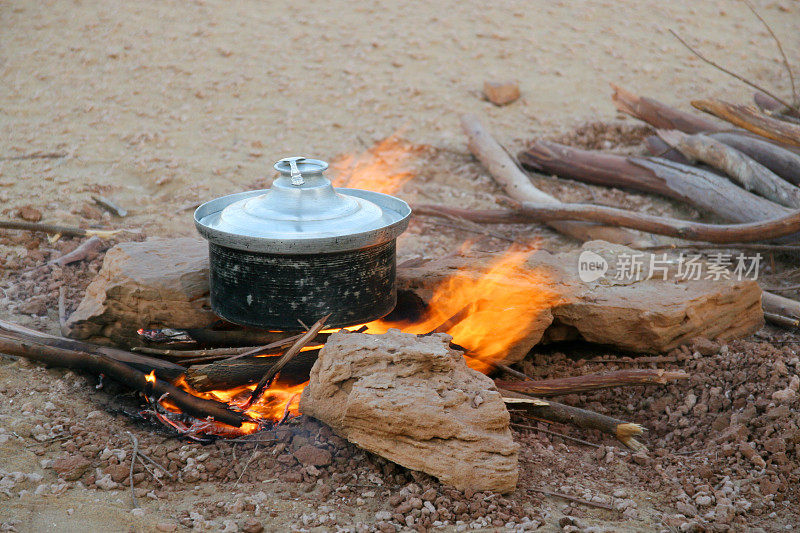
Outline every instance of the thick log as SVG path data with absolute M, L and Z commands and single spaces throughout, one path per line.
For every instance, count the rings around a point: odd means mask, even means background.
M 280 355 L 275 356 L 253 357 L 216 362 L 212 364 L 204 365 L 196 365 L 189 367 L 186 373 L 186 381 L 196 390 L 202 392 L 229 389 L 257 383 L 274 364 L 280 359 Z M 308 380 L 309 374 L 320 350 L 316 349 L 301 352 L 286 365 L 280 374 L 282 381 L 290 381 L 294 383 L 301 383 Z
M 461 116 L 462 128 L 468 139 L 469 150 L 486 168 L 494 179 L 502 186 L 508 195 L 519 202 L 530 201 L 540 203 L 561 203 L 557 199 L 538 189 L 531 183 L 530 178 L 522 172 L 504 149 L 493 138 L 474 115 Z M 626 244 L 644 245 L 653 243 L 630 231 L 574 222 L 562 221 L 547 224 L 558 232 L 582 241 L 599 239 Z
M 800 211 L 796 211 L 779 218 L 749 223 L 725 225 L 701 223 L 637 213 L 626 210 L 590 204 L 537 204 L 526 202 L 511 210 L 474 210 L 435 205 L 415 206 L 416 215 L 439 217 L 458 216 L 474 222 L 493 223 L 511 223 L 542 222 L 556 220 L 579 220 L 611 226 L 623 227 L 645 232 L 688 240 L 701 241 L 719 244 L 742 243 L 779 238 L 800 232 Z
M 497 388 L 538 396 L 547 396 L 564 395 L 617 387 L 653 384 L 665 384 L 678 379 L 687 379 L 691 377 L 686 372 L 649 369 L 642 370 L 624 370 L 618 371 L 544 380 L 528 380 L 520 381 L 494 380 Z
M 231 410 L 224 404 L 216 401 L 203 399 L 191 395 L 161 379 L 148 380 L 145 373 L 105 355 L 50 345 L 34 339 L 21 339 L 3 332 L 0 336 L 0 352 L 36 361 L 46 365 L 90 372 L 97 375 L 102 374 L 124 385 L 156 398 L 167 395 L 170 401 L 179 407 L 184 412 L 199 419 L 210 417 L 219 422 L 239 428 L 248 418 L 242 414 Z
M 694 100 L 691 105 L 700 110 L 712 114 L 737 126 L 767 138 L 794 146 L 800 146 L 800 125 L 795 124 L 773 118 L 752 106 L 728 103 L 717 99 Z
M 764 291 L 763 296 L 764 311 L 777 315 L 782 315 L 794 319 L 800 319 L 800 302 L 772 293 Z
M 796 209 L 800 207 L 800 190 L 745 154 L 724 143 L 704 134 L 687 135 L 676 130 L 659 130 L 658 135 L 668 144 L 676 148 L 685 156 L 693 160 L 702 162 L 723 172 L 746 190 L 756 193 L 783 206 Z
M 709 136 L 747 155 L 787 181 L 795 185 L 800 185 L 800 154 L 762 138 L 758 138 L 754 135 L 731 132 L 718 132 L 709 134 Z
M 637 450 L 645 448 L 634 437 L 641 435 L 644 429 L 642 426 L 587 410 L 555 402 L 542 400 L 513 391 L 499 388 L 508 406 L 513 409 L 523 409 L 536 418 L 547 421 L 573 425 L 585 429 L 594 429 L 615 437 L 628 447 Z
M 723 130 L 725 125 L 702 116 L 682 111 L 647 97 L 641 97 L 612 84 L 613 91 L 612 99 L 617 108 L 621 112 L 643 121 L 658 129 L 675 129 L 688 133 L 694 133 Z
M 683 201 L 688 200 L 683 195 L 673 190 L 653 173 L 631 162 L 624 156 L 570 147 L 550 141 L 537 141 L 517 156 L 523 167 L 543 173 L 552 174 L 565 178 L 598 185 L 618 187 L 657 194 Z
M 782 217 L 789 213 L 788 209 L 743 190 L 723 177 L 707 171 L 658 158 L 640 158 L 601 153 L 569 147 L 551 142 L 538 142 L 518 156 L 524 165 L 556 174 L 562 177 L 600 185 L 627 188 L 657 194 L 678 200 L 715 214 L 727 220 L 739 222 L 749 222 Z
M 717 174 L 697 168 L 656 158 L 646 158 L 630 157 L 631 162 L 652 171 L 654 175 L 661 179 L 670 190 L 686 198 L 689 204 L 729 220 L 740 222 L 760 221 L 780 218 L 790 213 L 789 209 L 757 196 L 744 190 Z
M 89 343 L 50 335 L 9 322 L 0 320 L 0 334 L 16 338 L 22 341 L 33 342 L 56 349 L 85 353 L 105 357 L 128 365 L 140 371 L 147 373 L 154 370 L 157 377 L 172 382 L 185 372 L 185 367 L 163 360 L 110 347 L 94 345 Z

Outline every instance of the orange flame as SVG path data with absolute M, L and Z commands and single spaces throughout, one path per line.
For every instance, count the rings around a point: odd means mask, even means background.
M 453 342 L 466 350 L 468 366 L 483 373 L 489 372 L 493 364 L 504 360 L 510 349 L 524 339 L 531 330 L 531 326 L 545 310 L 553 306 L 558 298 L 557 294 L 551 289 L 549 277 L 541 271 L 525 268 L 525 262 L 533 250 L 526 251 L 510 249 L 492 264 L 484 275 L 477 277 L 472 269 L 459 271 L 436 287 L 423 319 L 412 324 L 401 324 L 380 320 L 368 324 L 368 333 L 382 333 L 393 327 L 409 333 L 422 334 L 436 330 L 445 332 L 453 336 Z
M 379 334 L 395 327 L 408 333 L 423 334 L 436 330 L 445 332 L 453 336 L 453 342 L 466 350 L 467 364 L 477 371 L 488 373 L 496 363 L 505 359 L 511 349 L 525 339 L 534 323 L 545 310 L 551 308 L 560 298 L 552 288 L 552 280 L 542 271 L 525 267 L 525 263 L 533 250 L 520 250 L 512 247 L 489 266 L 482 276 L 473 270 L 461 270 L 436 286 L 423 318 L 412 323 L 404 323 L 379 320 L 366 324 L 368 333 Z M 266 390 L 260 400 L 244 412 L 254 420 L 280 421 L 288 414 L 297 415 L 300 396 L 307 383 L 288 386 L 278 381 Z M 198 397 L 220 401 L 236 408 L 243 408 L 256 384 L 224 390 L 201 392 L 194 390 L 183 377 L 175 385 Z M 238 436 L 255 432 L 260 428 L 257 423 L 246 422 L 240 429 L 213 422 L 205 422 L 201 425 L 203 432 L 226 437 Z M 162 405 L 171 410 L 176 409 L 166 399 Z M 346 329 L 356 330 L 362 326 L 351 326 Z
M 146 382 L 153 384 L 157 381 L 156 380 L 154 369 L 149 374 L 145 375 L 145 378 Z
M 413 145 L 402 140 L 399 133 L 395 133 L 358 155 L 346 155 L 332 163 L 331 167 L 336 177 L 333 181 L 334 186 L 339 187 L 357 188 L 389 194 L 397 192 L 403 185 L 414 177 L 413 165 L 417 156 L 425 149 L 420 146 Z

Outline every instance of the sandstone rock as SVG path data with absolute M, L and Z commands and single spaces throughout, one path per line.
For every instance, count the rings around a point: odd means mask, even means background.
M 327 450 L 310 445 L 302 445 L 298 450 L 294 452 L 294 456 L 298 461 L 304 465 L 321 466 L 325 466 L 331 464 L 332 458 L 331 453 Z
M 483 92 L 486 98 L 492 103 L 498 106 L 502 106 L 515 102 L 520 96 L 520 91 L 518 83 L 513 81 L 498 82 L 492 81 L 486 81 L 483 88 Z
M 87 471 L 90 465 L 89 461 L 81 455 L 73 455 L 64 458 L 56 459 L 53 463 L 52 467 L 55 472 L 66 481 L 76 481 Z
M 206 241 L 189 238 L 173 239 L 149 239 L 144 242 L 122 243 L 109 250 L 99 274 L 88 287 L 84 298 L 67 322 L 71 337 L 103 343 L 136 344 L 136 330 L 140 328 L 153 329 L 164 327 L 182 328 L 205 327 L 216 319 L 208 306 L 208 254 Z
M 636 280 L 625 279 L 621 258 L 640 253 L 642 264 L 649 265 L 652 255 L 602 241 L 589 241 L 579 250 L 557 254 L 541 251 L 533 253 L 515 275 L 506 275 L 496 286 L 497 292 L 525 289 L 531 293 L 531 302 L 518 306 L 517 315 L 529 322 L 528 334 L 515 341 L 504 362 L 511 363 L 521 360 L 533 346 L 541 342 L 577 339 L 614 346 L 635 352 L 656 353 L 665 352 L 698 339 L 724 341 L 750 334 L 762 326 L 761 291 L 755 281 L 711 280 L 679 280 L 672 277 L 674 265 L 666 280 L 659 277 Z M 398 287 L 416 292 L 427 301 L 441 283 L 457 272 L 476 279 L 486 274 L 496 256 L 472 254 L 446 258 L 410 268 L 398 269 Z M 592 282 L 582 281 L 578 274 L 578 259 L 584 251 L 593 252 L 609 265 L 605 274 Z M 542 291 L 550 295 L 542 299 Z
M 120 483 L 128 479 L 130 474 L 130 468 L 121 464 L 117 464 L 106 467 L 103 471 L 104 474 L 108 474 L 114 482 Z
M 601 241 L 590 241 L 577 251 L 556 254 L 540 251 L 533 254 L 514 273 L 497 276 L 478 307 L 497 303 L 494 294 L 514 293 L 524 296 L 516 304 L 514 321 L 524 325 L 524 330 L 505 352 L 505 363 L 520 361 L 536 344 L 561 340 L 583 339 L 632 351 L 651 353 L 666 352 L 683 344 L 695 344 L 702 353 L 713 352 L 717 343 L 748 335 L 761 327 L 764 318 L 760 303 L 761 292 L 755 281 L 662 279 L 658 277 L 636 280 L 617 279 L 624 271 L 620 258 L 638 253 L 643 264 L 648 265 L 655 256 Z M 103 343 L 132 344 L 138 342 L 135 333 L 136 328 L 204 328 L 216 319 L 208 305 L 208 271 L 207 244 L 202 240 L 180 238 L 121 244 L 108 251 L 103 267 L 68 322 L 71 336 Z M 471 253 L 398 269 L 398 288 L 412 291 L 428 303 L 438 286 L 454 274 L 476 281 L 486 275 L 498 255 Z M 593 282 L 580 281 L 577 267 L 580 254 L 590 250 L 609 264 L 607 272 Z
M 339 332 L 332 335 L 322 349 L 300 401 L 300 411 L 327 423 L 336 433 L 363 448 L 411 469 L 423 471 L 459 489 L 490 490 L 506 493 L 514 490 L 518 478 L 517 445 L 513 441 L 509 427 L 509 413 L 491 379 L 467 367 L 462 353 L 449 347 L 450 335 L 441 334 L 419 337 L 393 330 L 381 335 L 371 335 Z M 473 402 L 479 394 L 483 402 Z
M 41 221 L 42 217 L 42 213 L 37 209 L 29 205 L 28 206 L 24 206 L 18 209 L 16 213 L 17 217 L 29 222 L 37 222 Z

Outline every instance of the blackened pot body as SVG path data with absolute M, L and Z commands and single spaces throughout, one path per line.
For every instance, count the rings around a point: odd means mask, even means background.
M 395 239 L 385 243 L 352 251 L 321 254 L 275 254 L 252 252 L 224 247 L 214 243 L 209 244 L 210 263 L 211 301 L 213 311 L 219 316 L 231 322 L 260 328 L 292 331 L 303 329 L 298 319 L 308 326 L 327 314 L 332 313 L 325 327 L 340 327 L 368 322 L 389 314 L 396 304 L 395 276 L 396 272 Z

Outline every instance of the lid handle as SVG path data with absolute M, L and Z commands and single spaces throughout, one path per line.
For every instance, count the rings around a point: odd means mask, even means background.
M 289 163 L 290 167 L 290 176 L 292 185 L 297 186 L 304 185 L 305 181 L 298 167 L 297 163 L 306 159 L 305 157 L 299 156 L 289 157 L 280 160 L 279 162 L 285 162 Z

